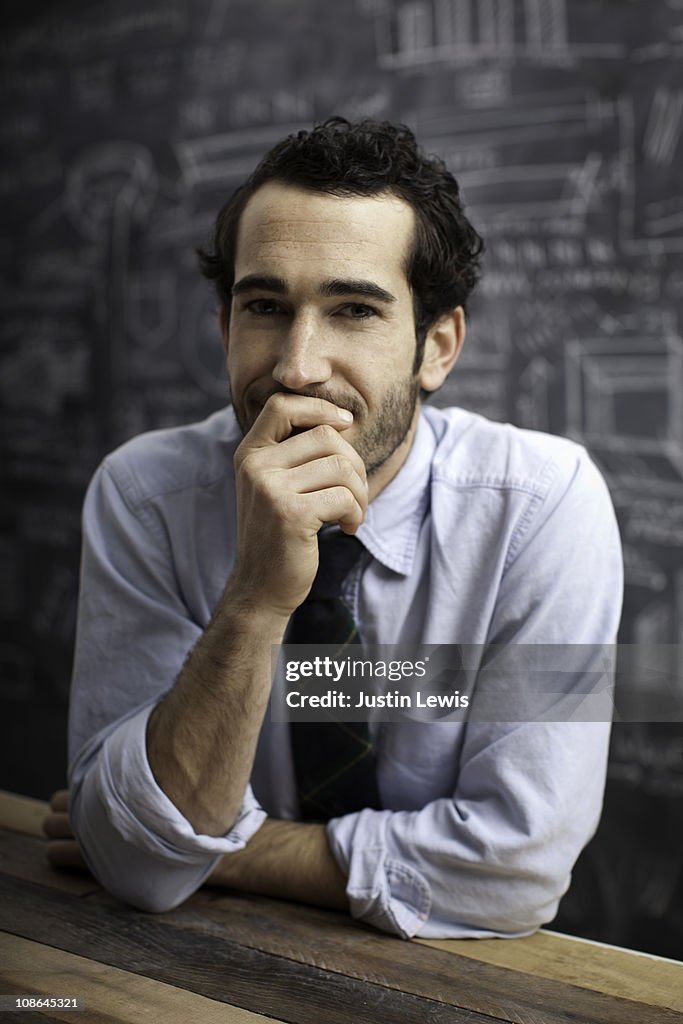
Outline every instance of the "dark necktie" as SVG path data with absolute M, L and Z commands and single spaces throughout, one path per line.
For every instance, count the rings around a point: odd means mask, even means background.
M 367 807 L 380 808 L 372 746 L 367 722 L 331 721 L 325 722 L 290 722 L 290 733 L 301 820 L 325 820 Z M 335 530 L 324 530 L 319 535 L 319 568 L 308 596 L 292 616 L 286 640 L 290 644 L 331 644 L 336 646 L 335 658 L 343 658 L 346 647 L 361 641 L 350 610 L 341 596 L 342 583 L 363 552 L 363 545 L 356 538 Z

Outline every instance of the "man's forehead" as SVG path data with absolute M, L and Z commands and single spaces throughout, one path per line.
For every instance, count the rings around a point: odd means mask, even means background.
M 276 242 L 296 244 L 301 243 L 322 244 L 329 242 L 345 247 L 360 246 L 379 248 L 390 242 L 403 253 L 413 234 L 414 212 L 408 203 L 388 191 L 372 196 L 339 196 L 315 192 L 279 182 L 268 182 L 257 190 L 250 198 L 241 217 L 237 245 L 271 244 Z
M 276 182 L 268 182 L 251 197 L 242 215 L 237 241 L 234 272 L 237 280 L 251 274 L 276 276 L 285 280 L 288 292 L 306 286 L 321 292 L 321 283 L 331 280 L 368 279 L 403 301 L 410 301 L 410 285 L 406 275 L 407 255 L 412 246 L 414 218 L 413 209 L 402 200 L 388 193 L 371 197 L 340 197 L 317 193 Z

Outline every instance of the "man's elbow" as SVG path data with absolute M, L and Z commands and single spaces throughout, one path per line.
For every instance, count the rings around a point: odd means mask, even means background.
M 432 910 L 429 919 L 417 933 L 419 937 L 434 938 L 488 937 L 517 938 L 532 934 L 555 918 L 560 901 L 568 887 L 570 876 L 547 872 L 509 871 L 501 869 L 484 871 L 476 881 L 470 873 L 453 881 L 452 886 L 433 893 Z
M 182 886 L 165 884 L 160 885 L 159 873 L 152 867 L 142 872 L 138 864 L 133 871 L 131 862 L 123 864 L 113 864 L 104 856 L 99 856 L 79 837 L 79 845 L 84 859 L 89 869 L 99 884 L 111 895 L 122 902 L 140 911 L 157 914 L 173 910 L 192 894 L 198 888 L 195 884 Z M 130 860 L 137 860 L 136 854 L 132 851 Z
M 153 914 L 162 914 L 174 909 L 184 902 L 192 892 L 171 894 L 164 892 L 158 892 L 151 888 L 146 889 L 128 885 L 119 885 L 115 883 L 105 886 L 113 896 L 137 910 Z
M 501 899 L 489 907 L 489 922 L 494 932 L 502 937 L 518 937 L 532 934 L 555 918 L 561 900 L 569 885 L 571 876 L 564 874 L 546 873 L 541 875 L 528 874 L 509 879 Z
M 87 829 L 80 829 L 76 837 L 84 860 L 94 877 L 109 894 L 140 911 L 157 914 L 175 909 L 196 891 L 211 871 L 214 861 L 191 865 L 167 862 L 119 838 L 114 851 L 110 842 L 104 842 Z

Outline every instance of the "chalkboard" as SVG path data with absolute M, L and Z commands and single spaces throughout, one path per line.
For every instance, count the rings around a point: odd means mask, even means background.
M 377 0 L 344 0 L 323 6 L 315 0 L 83 0 L 67 4 L 12 4 L 3 35 L 0 190 L 2 293 L 0 562 L 6 579 L 0 591 L 1 785 L 44 797 L 64 780 L 64 731 L 77 590 L 80 503 L 89 477 L 103 453 L 139 431 L 198 419 L 225 403 L 226 384 L 212 293 L 197 272 L 193 248 L 204 241 L 217 208 L 275 139 L 334 113 L 401 120 L 412 126 L 427 149 L 443 154 L 462 185 L 472 220 L 488 243 L 484 277 L 472 305 L 468 339 L 461 361 L 436 402 L 468 407 L 493 418 L 571 436 L 586 445 L 608 481 L 623 535 L 627 586 L 621 643 L 670 646 L 673 677 L 683 677 L 683 370 L 680 312 L 683 295 L 683 3 L 679 0 Z M 622 723 L 615 729 L 604 823 L 579 866 L 559 923 L 596 935 L 683 956 L 682 889 L 683 724 Z

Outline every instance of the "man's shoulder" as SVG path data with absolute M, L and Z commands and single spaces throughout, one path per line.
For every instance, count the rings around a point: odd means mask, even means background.
M 227 406 L 202 421 L 181 426 L 148 431 L 129 440 L 109 454 L 104 461 L 102 469 L 112 475 L 119 486 L 135 504 L 188 488 L 204 487 L 233 476 L 233 454 L 241 436 L 232 408 Z
M 590 462 L 588 454 L 582 445 L 572 440 L 543 432 L 519 427 L 510 423 L 492 421 L 478 414 L 459 408 L 428 408 L 424 410 L 437 439 L 433 462 L 433 478 L 460 487 L 488 487 L 525 490 L 539 495 L 546 492 L 552 480 L 563 479 L 568 482 L 582 464 Z

